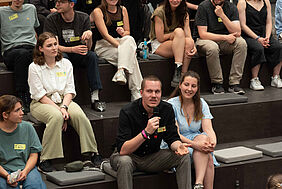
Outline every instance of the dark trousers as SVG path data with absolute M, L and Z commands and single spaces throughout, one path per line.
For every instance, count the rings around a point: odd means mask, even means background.
M 259 64 L 267 63 L 270 68 L 273 69 L 278 63 L 279 65 L 282 55 L 282 44 L 279 43 L 278 40 L 277 40 L 272 37 L 270 37 L 270 43 L 269 41 L 270 46 L 268 48 L 264 48 L 259 42 L 252 38 L 247 37 L 243 39 L 245 39 L 248 47 L 248 52 L 251 56 L 251 66 L 254 67 Z
M 70 60 L 72 63 L 74 67 L 84 67 L 87 69 L 88 85 L 89 83 L 90 92 L 95 91 L 93 90 L 98 90 L 102 89 L 102 86 L 100 78 L 98 63 L 98 59 L 96 53 L 92 51 L 88 51 L 87 55 L 83 55 L 72 53 L 63 53 L 64 57 Z
M 3 57 L 4 62 L 8 69 L 14 71 L 15 82 L 16 88 L 16 92 L 27 92 L 29 91 L 28 82 L 27 84 L 28 74 L 28 69 L 29 65 L 33 62 L 33 52 L 34 46 L 30 45 L 21 45 L 8 50 L 4 52 Z

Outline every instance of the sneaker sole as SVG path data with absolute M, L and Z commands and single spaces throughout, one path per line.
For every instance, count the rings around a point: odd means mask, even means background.
M 278 87 L 273 85 L 270 86 L 276 88 L 281 89 L 282 87 Z
M 255 91 L 263 91 L 264 89 L 265 88 L 261 89 L 255 89 L 251 87 L 249 88 Z
M 237 92 L 233 91 L 230 91 L 228 90 L 229 93 L 239 94 L 240 95 L 244 95 L 246 93 L 242 91 Z
M 38 171 L 46 175 L 48 173 L 52 172 L 54 171 L 46 172 L 39 168 L 39 165 L 37 168 Z

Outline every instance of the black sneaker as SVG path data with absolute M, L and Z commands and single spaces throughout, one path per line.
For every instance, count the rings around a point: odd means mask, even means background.
M 93 153 L 95 154 L 91 157 L 91 161 L 94 165 L 96 167 L 100 168 L 100 166 L 103 160 L 102 161 L 102 156 L 96 153 Z
M 175 68 L 175 70 L 173 78 L 171 82 L 171 86 L 173 87 L 177 87 L 179 85 L 180 77 L 181 79 L 182 66 L 178 66 L 180 67 Z
M 44 172 L 52 172 L 53 171 L 53 167 L 50 160 L 45 160 L 41 162 L 40 163 L 38 169 L 39 171 Z
M 222 84 L 212 84 L 212 93 L 215 94 L 224 94 L 225 92 Z
M 238 84 L 234 84 L 236 85 L 230 85 L 228 89 L 228 92 L 242 95 L 246 93 L 245 92 L 241 87 L 240 88 Z

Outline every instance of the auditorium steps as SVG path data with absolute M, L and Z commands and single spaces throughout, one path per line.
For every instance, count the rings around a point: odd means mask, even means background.
M 228 147 L 235 145 L 243 145 L 247 146 L 252 144 L 266 143 L 273 140 L 282 141 L 282 131 L 281 127 L 282 123 L 282 89 L 278 89 L 270 87 L 270 72 L 264 64 L 259 75 L 262 84 L 266 87 L 264 91 L 253 91 L 248 89 L 250 78 L 250 66 L 247 59 L 241 84 L 246 91 L 248 102 L 242 103 L 210 106 L 211 112 L 214 116 L 213 125 L 217 135 L 218 141 L 217 149 Z M 90 100 L 85 69 L 76 69 L 74 74 L 76 82 L 76 89 L 78 94 L 75 100 L 81 105 L 91 122 L 97 140 L 99 151 L 103 157 L 108 158 L 112 152 L 112 145 L 115 141 L 115 138 L 118 126 L 118 115 L 121 108 L 130 101 L 130 93 L 127 86 L 120 86 L 112 82 L 111 79 L 117 69 L 113 66 L 102 62 L 99 66 L 102 82 L 104 88 L 100 94 L 101 100 L 107 101 L 107 110 L 101 113 L 90 110 Z M 246 161 L 230 164 L 223 164 L 215 169 L 216 173 L 215 178 L 215 189 L 264 189 L 265 183 L 267 178 L 271 173 L 282 172 L 281 164 L 282 158 L 272 158 L 268 156 L 263 156 L 263 158 L 254 160 Z M 173 59 L 167 59 L 165 60 L 152 60 L 146 61 L 140 60 L 140 66 L 143 76 L 154 74 L 160 77 L 163 83 L 163 95 L 168 96 L 173 89 L 169 84 L 174 72 Z M 161 173 L 159 174 L 138 176 L 134 178 L 134 189 L 153 188 L 158 188 L 167 189 L 176 188 L 175 174 Z M 80 149 L 78 136 L 72 128 L 68 127 L 67 131 L 63 133 L 63 138 L 65 158 L 64 162 L 68 162 L 80 159 Z M 210 82 L 205 60 L 202 56 L 193 58 L 189 69 L 197 71 L 201 77 L 201 95 L 210 94 Z M 48 188 L 80 188 L 113 189 L 117 188 L 116 180 L 112 177 L 107 175 L 106 180 L 75 185 L 61 187 L 46 181 Z M 7 71 L 3 63 L 0 63 L 0 95 L 7 94 L 14 94 L 15 90 L 13 76 L 13 72 Z M 229 73 L 230 64 L 231 58 L 227 56 L 221 56 L 224 73 Z M 34 124 L 40 139 L 42 137 L 45 126 L 42 124 Z M 227 78 L 223 87 L 228 88 Z M 224 74 L 225 79 L 227 74 Z

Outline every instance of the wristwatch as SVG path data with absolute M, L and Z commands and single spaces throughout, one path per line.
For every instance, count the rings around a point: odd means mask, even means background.
M 65 108 L 63 109 L 68 110 L 68 106 L 66 105 L 61 105 L 60 108 Z

